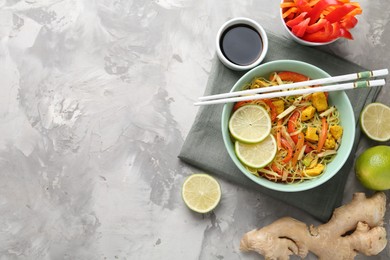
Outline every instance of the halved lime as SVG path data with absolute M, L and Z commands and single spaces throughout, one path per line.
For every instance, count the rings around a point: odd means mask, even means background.
M 364 108 L 361 113 L 360 120 L 361 127 L 363 131 L 370 139 L 378 141 L 386 141 L 390 140 L 390 108 L 384 104 L 378 103 L 371 103 Z
M 274 158 L 277 152 L 277 146 L 276 141 L 273 135 L 268 135 L 263 141 L 254 144 L 250 144 L 242 143 L 238 141 L 235 142 L 235 151 L 238 158 L 241 162 L 247 166 L 258 169 L 258 168 L 262 168 L 269 164 Z
M 193 174 L 188 177 L 183 184 L 182 189 L 182 197 L 186 205 L 192 210 L 199 213 L 205 213 L 209 212 L 215 208 L 218 204 L 220 200 L 221 196 L 221 191 L 220 186 L 216 179 L 207 174 Z
M 241 142 L 248 143 L 257 143 L 261 141 L 267 137 L 270 133 L 272 125 L 270 117 L 268 113 L 262 106 L 256 105 L 247 105 L 241 107 L 234 112 L 230 119 L 229 124 L 229 129 L 232 136 L 236 139 Z

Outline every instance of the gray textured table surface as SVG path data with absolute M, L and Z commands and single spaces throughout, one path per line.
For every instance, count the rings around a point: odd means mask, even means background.
M 269 30 L 286 37 L 278 18 L 278 1 L 188 0 L 123 1 L 97 0 L 1 0 L 0 8 L 0 259 L 245 259 L 259 259 L 258 255 L 241 253 L 238 248 L 241 236 L 251 229 L 268 224 L 282 216 L 288 215 L 313 224 L 318 224 L 312 217 L 283 203 L 219 180 L 223 190 L 222 201 L 213 214 L 202 216 L 190 212 L 181 201 L 180 188 L 185 177 L 197 170 L 178 162 L 177 156 L 198 109 L 191 104 L 203 93 L 215 51 L 214 38 L 219 26 L 229 18 L 240 16 L 252 17 Z M 368 68 L 376 69 L 389 66 L 390 54 L 390 6 L 387 0 L 360 0 L 364 13 L 359 18 L 359 24 L 354 31 L 355 41 L 341 40 L 324 49 Z M 354 191 L 364 191 L 351 171 L 343 199 L 348 203 Z M 386 86 L 378 100 L 390 106 L 390 92 Z M 360 143 L 358 153 L 375 144 L 363 137 Z M 380 255 L 368 259 L 390 259 L 390 250 L 388 246 Z M 389 225 L 389 213 L 384 224 Z

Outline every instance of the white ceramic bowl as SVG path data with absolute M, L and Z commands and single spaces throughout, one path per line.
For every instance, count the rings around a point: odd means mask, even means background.
M 286 24 L 282 16 L 283 12 L 282 13 L 282 8 L 278 8 L 280 9 L 279 14 L 280 12 L 280 18 L 283 26 L 286 30 L 291 38 L 295 41 L 303 45 L 310 46 L 322 46 L 327 45 L 336 41 L 338 38 L 328 42 L 314 42 L 306 41 L 300 38 L 293 34 L 291 30 Z M 286 0 L 281 0 L 281 4 L 282 3 Z
M 251 69 L 255 67 L 261 63 L 265 57 L 268 50 L 268 38 L 265 31 L 262 26 L 261 26 L 255 21 L 251 19 L 242 17 L 237 17 L 239 18 L 234 18 L 224 23 L 219 30 L 216 37 L 216 48 L 217 54 L 221 62 L 226 66 L 231 69 L 236 70 L 247 70 Z M 249 65 L 239 65 L 232 62 L 225 57 L 221 49 L 220 42 L 222 36 L 226 29 L 230 27 L 238 24 L 242 24 L 247 25 L 255 29 L 259 34 L 261 38 L 263 46 L 262 51 L 260 55 L 254 62 Z

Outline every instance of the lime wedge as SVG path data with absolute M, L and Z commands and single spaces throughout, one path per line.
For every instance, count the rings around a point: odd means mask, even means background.
M 386 141 L 390 140 L 390 108 L 384 104 L 378 103 L 371 103 L 364 108 L 361 113 L 360 120 L 361 127 L 363 131 L 370 139 L 378 141 Z
M 262 106 L 256 105 L 247 105 L 241 107 L 234 112 L 230 119 L 229 124 L 229 129 L 232 136 L 237 140 L 241 142 L 248 143 L 257 143 L 261 141 L 267 137 L 270 133 L 272 125 L 270 117 L 268 113 Z
M 262 168 L 269 164 L 274 158 L 277 152 L 277 146 L 276 141 L 273 135 L 268 135 L 264 140 L 258 143 L 254 144 L 250 144 L 242 143 L 236 140 L 235 147 L 235 151 L 237 156 L 241 162 L 247 166 L 258 169 L 258 168 Z
M 199 213 L 205 213 L 209 212 L 215 208 L 218 204 L 220 200 L 221 196 L 221 191 L 219 183 L 215 179 L 209 175 L 205 174 L 193 174 L 186 179 L 182 187 L 182 197 L 186 205 L 192 210 Z

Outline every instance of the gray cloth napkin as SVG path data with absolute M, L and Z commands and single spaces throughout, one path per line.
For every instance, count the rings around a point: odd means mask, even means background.
M 181 160 L 210 174 L 265 194 L 301 209 L 322 221 L 328 221 L 335 207 L 340 206 L 347 177 L 353 166 L 354 156 L 360 135 L 360 130 L 358 124 L 359 115 L 363 107 L 375 100 L 380 88 L 371 89 L 358 89 L 346 91 L 353 106 L 357 125 L 355 141 L 351 154 L 339 173 L 327 182 L 316 188 L 301 192 L 287 193 L 270 190 L 256 184 L 239 171 L 229 156 L 224 145 L 221 132 L 221 116 L 223 105 L 215 105 L 200 107 L 197 115 L 179 155 Z M 314 48 L 300 45 L 290 40 L 268 33 L 270 47 L 264 62 L 283 59 L 299 60 L 315 65 L 333 76 L 362 71 L 366 70 L 355 64 Z M 236 72 L 228 69 L 215 57 L 204 95 L 208 95 L 229 92 L 236 81 L 242 76 L 244 72 Z

